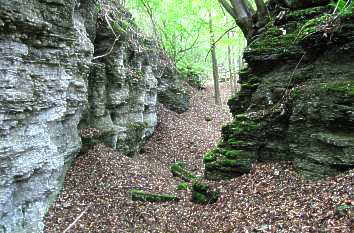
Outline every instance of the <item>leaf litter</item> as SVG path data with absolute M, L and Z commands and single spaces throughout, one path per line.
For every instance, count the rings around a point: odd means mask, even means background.
M 177 190 L 181 180 L 173 176 L 168 168 L 176 161 L 183 161 L 192 172 L 202 178 L 203 174 L 202 155 L 216 145 L 220 137 L 220 126 L 232 120 L 226 102 L 231 92 L 225 83 L 221 87 L 223 95 L 223 106 L 213 105 L 213 92 L 211 87 L 193 93 L 190 109 L 181 115 L 159 106 L 159 123 L 154 134 L 147 142 L 138 155 L 131 159 L 104 145 L 97 145 L 87 153 L 78 157 L 66 175 L 62 192 L 49 210 L 45 220 L 45 232 L 51 233 L 62 232 L 77 219 L 77 223 L 67 232 L 175 232 L 181 233 L 252 232 L 354 232 L 354 222 L 353 209 L 338 215 L 338 206 L 354 205 L 354 170 L 320 181 L 305 181 L 295 171 L 289 162 L 265 163 L 257 163 L 250 173 L 230 180 L 220 181 L 204 181 L 222 193 L 217 203 L 203 206 L 191 203 L 191 190 Z M 132 201 L 130 191 L 134 189 L 155 193 L 176 194 L 181 200 L 175 203 L 153 203 Z

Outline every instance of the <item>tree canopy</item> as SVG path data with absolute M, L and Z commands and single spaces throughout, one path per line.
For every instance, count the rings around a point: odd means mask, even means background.
M 213 30 L 216 46 L 216 52 L 219 62 L 219 70 L 222 76 L 229 76 L 228 61 L 228 48 L 231 48 L 231 53 L 233 57 L 238 57 L 245 45 L 245 40 L 241 30 L 237 27 L 233 19 L 216 0 L 137 0 L 126 0 L 126 6 L 132 13 L 137 23 L 148 35 L 156 38 L 167 52 L 170 57 L 175 61 L 178 69 L 183 70 L 192 70 L 196 72 L 200 72 L 211 73 L 210 44 L 209 11 L 211 13 L 213 24 Z

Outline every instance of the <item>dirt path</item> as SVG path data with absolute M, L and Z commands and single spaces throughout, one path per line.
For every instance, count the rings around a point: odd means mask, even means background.
M 202 176 L 203 172 L 202 155 L 216 144 L 220 137 L 220 126 L 232 119 L 226 106 L 214 106 L 211 87 L 197 93 L 193 96 L 190 110 L 180 115 L 162 108 L 159 113 L 161 121 L 157 128 L 156 132 L 144 147 L 141 154 L 133 158 L 126 157 L 102 145 L 97 146 L 87 154 L 78 158 L 66 177 L 63 192 L 50 210 L 46 219 L 46 232 L 63 232 L 82 212 L 86 211 L 70 232 L 175 232 L 181 233 L 204 232 L 249 232 L 253 230 L 260 232 L 318 232 L 323 229 L 332 232 L 350 232 L 353 222 L 349 215 L 339 216 L 335 213 L 335 207 L 353 199 L 354 171 L 320 182 L 304 182 L 294 172 L 289 164 L 258 164 L 252 173 L 232 180 L 219 182 L 210 182 L 211 186 L 221 191 L 221 198 L 216 204 L 205 206 L 190 203 L 191 191 L 177 191 L 177 185 L 181 182 L 169 172 L 169 164 L 179 160 L 186 161 L 189 169 Z M 150 192 L 177 194 L 182 200 L 177 203 L 144 203 L 131 201 L 130 189 L 140 189 Z M 224 104 L 229 94 L 227 86 L 222 86 Z M 208 126 L 205 117 L 212 117 L 212 123 Z

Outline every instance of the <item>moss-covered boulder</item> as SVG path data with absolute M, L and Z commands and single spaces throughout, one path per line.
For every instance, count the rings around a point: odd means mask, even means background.
M 206 184 L 199 181 L 197 181 L 193 183 L 192 188 L 192 201 L 193 203 L 205 205 L 210 204 L 216 203 L 218 199 L 220 195 L 220 193 L 219 192 L 210 190 L 210 189 L 209 185 Z

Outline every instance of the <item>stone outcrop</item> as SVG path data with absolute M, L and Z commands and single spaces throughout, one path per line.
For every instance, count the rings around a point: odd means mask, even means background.
M 15 232 L 41 232 L 43 228 L 42 219 L 49 205 L 59 191 L 66 171 L 73 159 L 81 149 L 80 131 L 87 132 L 86 127 L 95 128 L 87 133 L 94 136 L 84 138 L 85 146 L 104 142 L 129 154 L 134 153 L 145 138 L 152 134 L 157 121 L 156 112 L 158 94 L 171 93 L 164 101 L 174 101 L 181 104 L 181 109 L 186 110 L 187 98 L 177 82 L 178 75 L 173 68 L 165 68 L 167 59 L 161 50 L 151 41 L 144 39 L 136 29 L 130 15 L 116 5 L 109 6 L 114 10 L 114 20 L 110 26 L 102 18 L 99 1 L 57 0 L 26 1 L 14 0 L 0 0 L 0 233 Z M 109 29 L 114 26 L 115 34 Z M 96 57 L 108 53 L 103 58 Z
M 33 1 L 3 0 L 0 3 L 0 124 L 0 232 L 40 232 L 43 227 L 41 220 L 47 208 L 48 203 L 59 189 L 67 165 L 73 157 L 80 149 L 80 140 L 77 130 L 77 126 L 87 101 L 87 88 L 86 81 L 90 71 L 89 66 L 93 53 L 93 46 L 85 32 L 84 20 L 78 12 L 74 0 L 63 1 L 59 0 Z
M 131 156 L 136 153 L 145 139 L 152 134 L 157 123 L 157 117 L 156 113 L 158 103 L 157 99 L 171 109 L 180 112 L 186 111 L 188 104 L 188 96 L 181 88 L 176 71 L 162 50 L 157 46 L 155 42 L 147 39 L 138 30 L 129 12 L 112 3 L 104 6 L 98 13 L 98 24 L 94 36 L 95 55 L 99 58 L 94 60 L 88 86 L 89 86 L 88 95 L 89 107 L 81 122 L 80 127 L 97 129 L 101 132 L 93 137 L 82 136 L 86 149 L 98 142 L 102 142 Z
M 222 128 L 223 139 L 216 148 L 205 155 L 204 159 L 206 171 L 205 175 L 209 178 L 215 179 L 238 176 L 250 171 L 253 161 L 269 161 L 292 160 L 296 169 L 306 178 L 315 179 L 337 174 L 354 167 L 354 68 L 354 18 L 352 14 L 345 14 L 336 18 L 331 14 L 333 7 L 324 4 L 329 1 L 292 1 L 291 9 L 285 9 L 287 1 L 271 1 L 271 7 L 274 21 L 266 27 L 265 31 L 248 46 L 244 55 L 249 67 L 240 73 L 241 91 L 229 100 L 230 109 L 234 116 L 234 122 Z M 301 4 L 305 2 L 312 4 Z

